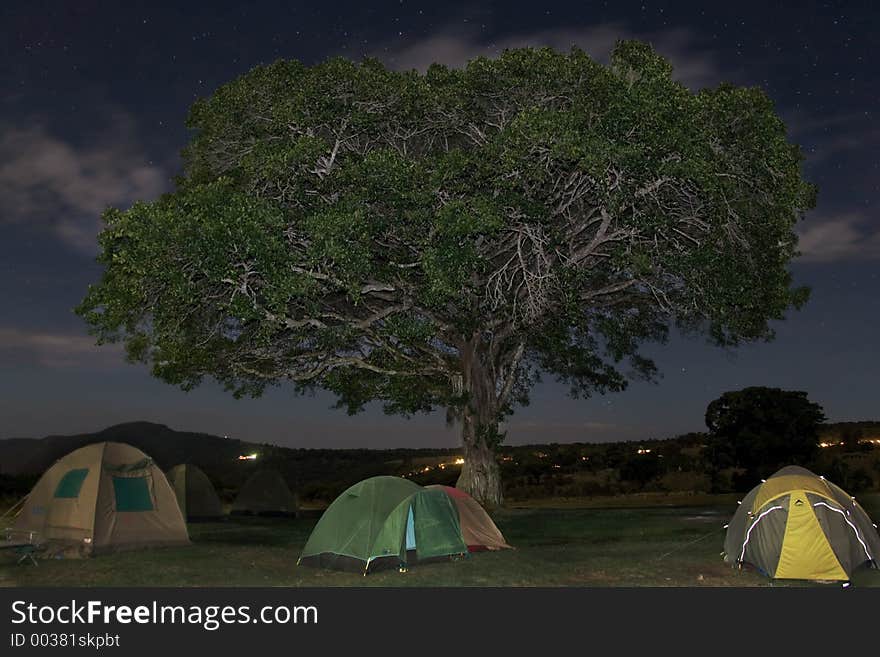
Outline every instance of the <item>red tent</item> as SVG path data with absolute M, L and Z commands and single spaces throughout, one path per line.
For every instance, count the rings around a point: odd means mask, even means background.
M 452 487 L 437 485 L 427 487 L 443 490 L 453 501 L 458 509 L 462 538 L 470 551 L 489 550 L 497 550 L 512 547 L 506 543 L 503 536 L 495 524 L 480 504 L 464 491 Z

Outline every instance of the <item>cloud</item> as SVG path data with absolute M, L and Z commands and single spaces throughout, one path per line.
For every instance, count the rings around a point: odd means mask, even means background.
M 38 123 L 22 127 L 0 126 L 0 225 L 26 222 L 52 230 L 64 242 L 82 251 L 95 252 L 97 248 L 95 238 L 100 229 L 100 214 L 108 206 L 126 206 L 136 199 L 150 199 L 166 190 L 168 175 L 162 168 L 150 163 L 137 137 L 132 120 L 127 115 L 116 112 L 97 136 L 84 145 L 77 145 L 54 134 L 44 124 Z
M 811 220 L 812 225 L 801 232 L 799 238 L 799 248 L 802 254 L 800 261 L 807 263 L 825 263 L 846 260 L 870 260 L 880 258 L 880 226 L 876 222 L 872 226 L 862 214 L 848 214 L 815 223 Z
M 856 127 L 844 129 L 832 134 L 821 136 L 814 140 L 814 145 L 807 148 L 806 164 L 811 166 L 858 151 L 875 151 L 880 140 L 880 129 L 873 129 L 863 130 Z
M 550 47 L 563 52 L 577 45 L 599 61 L 606 61 L 617 39 L 639 39 L 651 43 L 656 50 L 670 60 L 674 67 L 674 77 L 693 89 L 717 85 L 723 78 L 721 67 L 712 53 L 700 45 L 698 37 L 688 29 L 676 28 L 650 32 L 637 33 L 621 23 L 606 23 L 595 26 L 536 31 L 523 33 L 488 42 L 477 31 L 442 30 L 414 44 L 397 46 L 389 43 L 377 56 L 393 68 L 424 70 L 435 61 L 456 68 L 477 56 L 496 56 L 506 49 L 522 47 Z
M 786 112 L 786 124 L 790 133 L 795 136 L 802 136 L 820 132 L 827 132 L 841 129 L 864 121 L 868 118 L 865 112 L 853 111 L 848 111 L 817 116 L 809 115 L 802 110 L 798 112 Z
M 37 365 L 50 368 L 74 367 L 86 365 L 104 367 L 123 363 L 123 351 L 121 345 L 115 344 L 97 346 L 92 337 L 82 335 L 32 331 L 15 328 L 0 328 L 0 361 L 11 364 Z
M 875 151 L 880 140 L 880 130 L 868 112 L 860 111 L 848 111 L 815 115 L 810 115 L 802 112 L 783 112 L 789 133 L 793 139 L 804 146 L 807 166 L 813 166 L 852 152 L 861 151 Z

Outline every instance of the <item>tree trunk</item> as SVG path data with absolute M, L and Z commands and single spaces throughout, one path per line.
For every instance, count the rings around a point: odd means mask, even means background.
M 479 337 L 474 337 L 462 351 L 463 390 L 466 395 L 466 402 L 461 414 L 462 428 L 462 442 L 464 463 L 456 486 L 468 493 L 484 506 L 495 507 L 502 503 L 500 469 L 495 457 L 495 449 L 498 440 L 499 420 L 496 384 L 485 367 L 477 348 Z
M 465 417 L 462 433 L 462 439 L 464 463 L 456 486 L 466 492 L 483 505 L 489 508 L 500 506 L 502 502 L 502 492 L 499 466 L 495 457 L 494 449 L 486 444 L 478 435 L 474 435 L 473 424 Z

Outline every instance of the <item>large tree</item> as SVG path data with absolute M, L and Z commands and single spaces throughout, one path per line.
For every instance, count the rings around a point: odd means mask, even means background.
M 811 468 L 819 450 L 819 427 L 826 419 L 821 406 L 809 400 L 806 392 L 764 387 L 751 387 L 736 391 L 727 392 L 708 405 L 705 420 L 710 432 L 707 444 L 707 459 L 714 472 L 731 466 L 745 471 L 738 479 L 740 488 L 750 488 L 783 466 L 795 464 Z
M 377 399 L 389 413 L 409 414 L 444 406 L 460 424 L 465 461 L 458 484 L 483 502 L 499 503 L 502 495 L 494 449 L 504 437 L 500 422 L 525 400 L 540 371 L 552 374 L 578 395 L 621 390 L 631 376 L 652 377 L 655 365 L 637 352 L 644 341 L 662 340 L 674 323 L 724 345 L 772 337 L 768 323 L 805 300 L 805 290 L 793 288 L 787 265 L 796 252 L 795 222 L 813 205 L 814 190 L 800 178 L 801 155 L 762 90 L 725 85 L 693 93 L 672 78 L 671 65 L 645 44 L 619 42 L 607 67 L 578 50 L 563 54 L 547 49 L 509 50 L 496 59 L 477 58 L 460 70 L 433 64 L 426 73 L 389 71 L 374 59 L 357 64 L 338 57 L 311 67 L 290 60 L 259 67 L 194 104 L 187 124 L 194 131 L 175 190 L 153 202 L 107 211 L 100 241 L 105 272 L 78 309 L 100 341 L 124 340 L 130 359 L 149 362 L 156 377 L 188 389 L 211 376 L 239 395 L 259 395 L 267 385 L 291 380 L 298 391 L 327 388 L 350 413 Z

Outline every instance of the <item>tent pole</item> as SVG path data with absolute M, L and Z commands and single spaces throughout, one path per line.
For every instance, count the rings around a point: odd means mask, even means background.
M 18 512 L 14 513 L 12 512 L 25 503 L 29 496 L 30 495 L 26 495 L 19 499 L 14 505 L 8 509 L 0 516 L 0 520 L 4 520 L 8 517 L 15 518 L 18 514 Z

